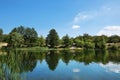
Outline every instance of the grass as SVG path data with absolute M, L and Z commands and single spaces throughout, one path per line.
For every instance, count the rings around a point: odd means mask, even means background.
M 41 51 L 54 50 L 82 50 L 82 48 L 73 48 L 75 49 L 71 48 L 53 48 L 43 47 L 35 46 L 37 47 L 33 47 L 21 48 L 16 48 L 16 50 L 21 50 L 34 51 Z

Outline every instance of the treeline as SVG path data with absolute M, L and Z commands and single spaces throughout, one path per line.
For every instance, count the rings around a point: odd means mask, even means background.
M 115 35 L 108 37 L 104 35 L 100 36 L 92 36 L 88 34 L 83 34 L 81 37 L 81 35 L 74 38 L 70 37 L 67 34 L 60 39 L 58 34 L 55 29 L 51 29 L 49 32 L 49 33 L 45 39 L 43 36 L 38 37 L 38 35 L 35 29 L 33 28 L 26 27 L 22 26 L 20 26 L 15 28 L 8 34 L 3 34 L 3 30 L 1 28 L 0 31 L 0 42 L 6 42 L 8 43 L 8 47 L 14 47 L 12 48 L 19 47 L 17 48 L 26 47 L 31 47 L 38 46 L 42 47 L 57 48 L 67 48 L 71 47 L 75 48 L 78 47 L 76 48 L 92 49 L 108 49 L 106 48 L 112 49 L 116 49 L 120 48 L 120 36 L 116 35 Z

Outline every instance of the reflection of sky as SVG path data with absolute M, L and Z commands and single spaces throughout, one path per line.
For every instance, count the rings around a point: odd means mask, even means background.
M 100 64 L 100 66 L 104 68 L 108 71 L 116 73 L 120 73 L 120 64 L 112 63 L 114 62 L 108 62 L 110 63 L 103 65 L 105 64 Z
M 80 62 L 80 63 L 73 60 L 71 60 L 70 59 L 69 64 L 64 63 L 62 60 L 59 60 L 59 62 L 55 70 L 50 70 L 49 66 L 48 65 L 44 59 L 40 64 L 40 62 L 38 59 L 36 67 L 34 68 L 32 72 L 27 72 L 21 75 L 21 79 L 24 80 L 49 80 L 47 79 L 52 80 L 120 80 L 120 74 L 116 74 L 116 73 L 120 73 L 120 64 L 116 64 L 112 62 L 109 62 L 109 63 L 105 65 L 101 63 L 100 64 L 96 63 L 93 62 L 88 65 L 86 65 L 82 62 Z

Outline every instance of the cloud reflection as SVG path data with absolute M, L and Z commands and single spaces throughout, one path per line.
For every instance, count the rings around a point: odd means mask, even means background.
M 100 66 L 106 69 L 106 71 L 108 71 L 116 73 L 120 73 L 120 64 L 112 63 L 114 62 L 108 62 L 110 63 L 106 64 L 105 65 L 100 63 Z

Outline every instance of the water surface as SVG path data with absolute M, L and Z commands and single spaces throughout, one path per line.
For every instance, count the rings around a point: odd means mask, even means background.
M 119 51 L 96 51 L 92 50 L 76 51 L 44 51 L 39 52 L 35 51 L 28 52 L 30 51 L 14 51 L 10 50 L 6 52 L 0 52 L 2 53 L 0 56 L 0 80 L 120 80 L 120 55 Z

